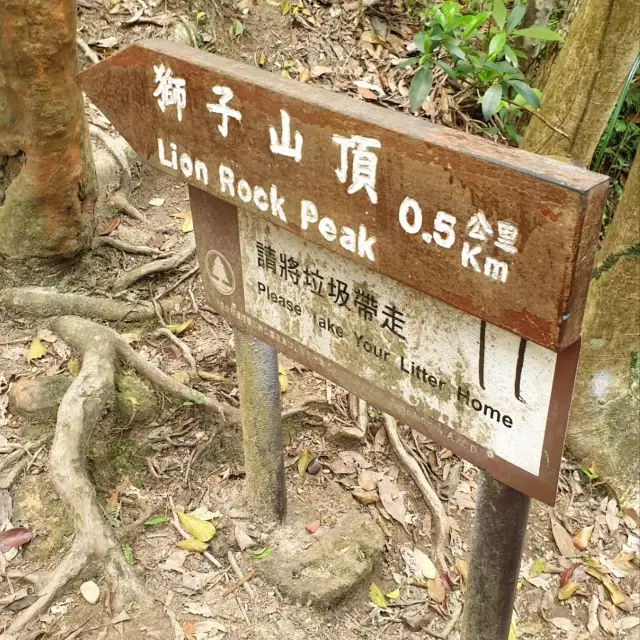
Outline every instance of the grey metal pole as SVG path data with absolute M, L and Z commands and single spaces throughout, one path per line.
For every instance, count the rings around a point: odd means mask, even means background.
M 503 484 L 481 471 L 472 543 L 468 586 L 465 599 L 465 610 L 462 635 L 462 640 L 508 640 L 524 541 L 531 501 L 529 497 Z
M 237 328 L 234 332 L 244 451 L 246 479 L 245 490 L 249 506 L 256 515 L 266 520 L 283 520 L 286 513 L 286 494 L 284 468 L 284 455 L 277 353 L 275 349 Z

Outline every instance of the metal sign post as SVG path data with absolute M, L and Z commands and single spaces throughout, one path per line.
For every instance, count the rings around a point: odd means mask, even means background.
M 481 472 L 478 493 L 471 551 L 471 558 L 465 604 L 462 640 L 498 640 L 508 639 L 530 506 L 530 498 L 494 479 L 485 472 Z
M 80 75 L 81 86 L 138 153 L 152 165 L 188 183 L 203 284 L 210 304 L 236 328 L 246 459 L 265 459 L 263 500 L 279 514 L 284 507 L 283 471 L 277 455 L 282 452 L 274 348 L 284 353 L 482 468 L 464 640 L 503 640 L 507 637 L 530 496 L 553 505 L 577 360 L 581 322 L 607 187 L 606 178 L 583 169 L 506 147 L 306 85 L 291 82 L 252 67 L 164 41 L 142 41 Z

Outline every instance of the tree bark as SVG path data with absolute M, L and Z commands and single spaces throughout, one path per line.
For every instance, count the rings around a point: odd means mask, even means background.
M 621 91 L 624 82 L 635 59 L 640 52 L 640 0 L 583 0 L 565 43 L 552 69 L 543 93 L 541 115 L 568 134 L 569 140 L 554 132 L 538 118 L 532 119 L 524 135 L 524 148 L 535 153 L 569 158 L 584 165 L 588 165 Z
M 0 256 L 17 260 L 32 258 L 51 259 L 72 257 L 87 248 L 93 233 L 93 211 L 97 195 L 96 181 L 89 136 L 84 116 L 82 95 L 76 83 L 76 8 L 74 0 L 1 0 L 0 5 Z
M 594 271 L 585 312 L 581 354 L 570 417 L 569 448 L 587 467 L 594 463 L 602 478 L 613 488 L 622 504 L 640 511 L 639 481 L 640 475 L 640 365 L 640 155 L 637 151 L 623 194 L 605 238 Z

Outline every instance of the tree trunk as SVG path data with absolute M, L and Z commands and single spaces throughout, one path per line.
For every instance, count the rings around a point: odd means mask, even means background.
M 543 93 L 541 115 L 568 134 L 569 140 L 556 133 L 536 117 L 531 120 L 524 137 L 524 148 L 539 154 L 570 158 L 584 165 L 588 165 L 633 63 L 640 52 L 640 0 L 583 0 L 565 43 L 550 74 Z
M 584 318 L 581 356 L 570 417 L 569 448 L 587 467 L 594 462 L 598 472 L 613 488 L 622 504 L 639 510 L 640 444 L 640 151 L 636 153 L 624 192 L 606 236 L 594 270 Z
M 18 260 L 30 258 L 52 259 L 73 257 L 87 247 L 93 233 L 93 212 L 96 199 L 96 181 L 89 136 L 84 116 L 82 95 L 76 83 L 76 6 L 74 0 L 0 0 L 0 257 Z

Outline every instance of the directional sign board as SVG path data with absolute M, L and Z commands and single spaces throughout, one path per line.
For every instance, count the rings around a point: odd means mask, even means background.
M 269 74 L 245 65 L 163 41 L 143 41 L 80 75 L 82 87 L 139 154 L 156 167 L 188 182 L 203 281 L 210 301 L 225 318 L 419 430 L 526 494 L 553 503 L 579 346 L 577 342 L 606 189 L 606 178 L 579 168 L 501 146 Z

